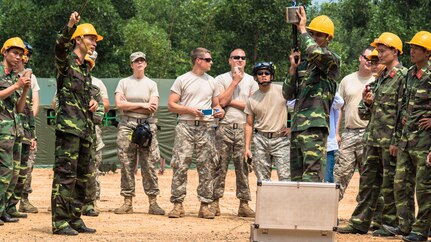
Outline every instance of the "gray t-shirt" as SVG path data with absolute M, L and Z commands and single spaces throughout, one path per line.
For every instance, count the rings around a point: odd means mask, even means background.
M 270 88 L 267 92 L 263 92 L 258 90 L 250 97 L 247 103 L 244 113 L 254 116 L 254 128 L 262 132 L 278 132 L 283 128 L 287 127 L 287 110 L 286 101 L 282 94 L 282 86 L 275 84 L 271 84 Z
M 212 98 L 219 96 L 219 91 L 217 83 L 215 79 L 206 73 L 201 76 L 199 76 L 190 71 L 178 77 L 174 82 L 170 90 L 180 96 L 179 104 L 183 106 L 193 107 L 199 109 L 212 109 Z M 198 118 L 189 114 L 183 114 L 179 115 L 179 120 L 194 120 Z M 212 116 L 200 118 L 201 120 L 208 121 L 214 120 Z
M 236 88 L 232 96 L 232 100 L 238 100 L 246 103 L 248 99 L 258 88 L 258 84 L 250 74 L 244 73 L 243 79 L 240 82 Z M 244 124 L 246 119 L 246 114 L 241 110 L 231 106 L 225 106 L 225 114 L 224 118 L 219 122 L 225 124 L 230 124 L 235 123 Z M 221 91 L 225 91 L 229 87 L 232 82 L 233 76 L 231 71 L 220 75 L 216 77 L 219 87 Z
M 126 78 L 120 80 L 114 93 L 119 93 L 124 95 L 128 102 L 139 102 L 148 103 L 152 97 L 159 97 L 159 94 L 156 82 L 152 80 L 145 76 L 141 79 L 136 79 L 133 75 Z M 145 114 L 139 113 L 132 110 L 126 111 L 120 110 L 120 116 L 126 116 L 136 118 L 147 118 L 150 116 Z

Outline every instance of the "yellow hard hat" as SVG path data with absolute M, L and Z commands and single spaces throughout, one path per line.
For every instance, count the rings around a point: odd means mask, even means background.
M 103 40 L 103 37 L 99 35 L 93 25 L 89 23 L 85 23 L 77 26 L 77 28 L 71 38 L 72 40 L 78 37 L 82 37 L 86 35 L 93 35 L 97 37 L 96 41 L 100 41 Z
M 334 25 L 332 21 L 329 17 L 325 15 L 321 15 L 316 17 L 312 20 L 307 28 L 307 29 L 327 34 L 333 38 L 334 36 Z
M 374 57 L 378 57 L 378 53 L 377 49 L 374 49 L 371 54 L 366 56 L 368 60 L 369 59 L 370 60 Z
M 416 33 L 412 39 L 411 38 L 410 42 L 405 42 L 408 44 L 412 44 L 423 47 L 428 50 L 431 50 L 431 33 L 426 31 L 421 31 L 417 33 Z
M 21 38 L 17 37 L 13 37 L 5 41 L 3 46 L 1 50 L 2 53 L 12 47 L 14 47 L 19 48 L 23 50 L 26 55 L 27 51 L 26 48 L 24 44 L 24 43 Z
M 370 45 L 377 48 L 377 45 L 380 44 L 386 45 L 386 46 L 395 48 L 396 49 L 402 54 L 403 52 L 402 46 L 402 42 L 400 38 L 396 35 L 392 33 L 388 32 L 384 32 L 378 37 L 380 38 L 375 39 L 373 43 Z

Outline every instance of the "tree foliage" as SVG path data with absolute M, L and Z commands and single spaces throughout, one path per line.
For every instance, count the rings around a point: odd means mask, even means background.
M 277 77 L 282 78 L 288 70 L 291 45 L 291 26 L 285 23 L 284 11 L 290 1 L 280 0 L 266 1 L 260 0 L 99 0 L 88 2 L 82 16 L 81 22 L 89 22 L 94 24 L 98 32 L 105 37 L 103 41 L 98 43 L 99 56 L 94 74 L 100 77 L 123 77 L 131 74 L 129 56 L 131 52 L 142 51 L 147 54 L 149 65 L 147 71 L 149 76 L 157 78 L 173 78 L 189 70 L 191 66 L 189 54 L 192 49 L 200 46 L 211 49 L 214 61 L 210 74 L 215 76 L 228 70 L 227 60 L 231 51 L 236 48 L 243 48 L 248 55 L 248 72 L 256 61 L 273 61 L 277 67 Z M 300 3 L 307 7 L 308 21 L 320 14 L 327 14 L 335 23 L 335 37 L 329 47 L 342 57 L 342 76 L 357 70 L 358 57 L 369 44 L 383 32 L 389 31 L 395 33 L 405 42 L 410 40 L 415 33 L 421 30 L 431 30 L 431 22 L 430 1 L 412 0 L 344 0 L 332 1 L 318 6 L 310 0 L 305 0 Z M 3 0 L 0 6 L 0 41 L 3 42 L 10 37 L 19 36 L 30 43 L 35 48 L 31 66 L 37 75 L 43 77 L 51 77 L 55 76 L 53 49 L 57 32 L 66 24 L 71 12 L 81 8 L 84 0 Z M 404 45 L 404 54 L 401 58 L 405 66 L 409 66 L 408 45 Z

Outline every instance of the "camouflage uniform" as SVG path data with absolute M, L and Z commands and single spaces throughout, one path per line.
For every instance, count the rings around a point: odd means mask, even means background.
M 15 184 L 11 182 L 14 175 L 17 177 L 18 172 L 19 172 L 17 164 L 19 165 L 20 159 L 20 141 L 18 137 L 22 135 L 22 133 L 19 116 L 16 111 L 16 103 L 18 102 L 19 96 L 18 92 L 15 92 L 4 100 L 0 100 L 0 215 L 5 212 L 8 199 L 12 194 Z M 4 65 L 0 62 L 0 90 L 4 90 L 12 85 L 16 82 L 16 77 L 12 72 L 7 73 Z
M 235 167 L 236 183 L 236 197 L 241 200 L 251 201 L 250 189 L 249 188 L 248 173 L 249 173 L 247 164 L 244 161 L 244 124 L 238 124 L 220 124 L 217 129 L 216 134 L 216 145 L 219 156 L 219 161 L 215 170 L 214 195 L 214 199 L 222 198 L 224 193 L 226 176 L 230 160 L 232 159 Z
M 215 146 L 215 130 L 212 122 L 198 121 L 179 121 L 175 129 L 175 139 L 173 151 L 173 156 L 171 162 L 171 166 L 173 169 L 173 175 L 170 201 L 173 203 L 182 203 L 186 195 L 187 176 L 187 172 L 192 161 L 193 154 L 196 154 L 196 163 L 199 179 L 199 184 L 197 188 L 197 194 L 200 202 L 207 203 L 211 203 L 213 200 L 213 192 L 214 182 L 213 178 L 214 168 L 218 158 Z
M 290 181 L 291 175 L 289 159 L 290 155 L 290 144 L 289 137 L 285 136 L 275 137 L 267 137 L 265 133 L 259 132 L 255 132 L 255 134 L 253 137 L 254 150 L 253 157 L 253 162 L 257 179 L 261 181 L 266 181 L 270 180 L 271 176 L 272 168 L 272 160 L 273 160 L 277 169 L 277 173 L 279 181 Z
M 58 36 L 56 42 L 55 51 L 57 74 L 57 95 L 59 104 L 56 109 L 56 132 L 54 174 L 52 189 L 51 205 L 52 209 L 52 228 L 54 233 L 70 225 L 74 228 L 83 226 L 84 224 L 81 218 L 81 210 L 85 197 L 87 182 L 90 175 L 90 164 L 92 153 L 92 146 L 94 130 L 93 115 L 89 108 L 89 103 L 91 100 L 91 86 L 90 65 L 86 62 L 80 66 L 77 62 L 78 57 L 73 51 L 73 45 L 70 41 L 72 35 L 76 29 L 76 25 L 69 29 L 66 25 Z
M 418 71 L 416 66 L 411 67 L 407 73 L 406 84 L 406 89 L 404 93 L 402 116 L 406 118 L 406 123 L 402 128 L 401 138 L 398 146 L 399 148 L 394 184 L 395 200 L 400 230 L 406 233 L 412 232 L 427 237 L 431 221 L 431 168 L 426 166 L 425 162 L 428 154 L 431 150 L 431 129 L 423 130 L 418 127 L 419 119 L 426 117 L 431 117 L 431 69 L 429 65 Z M 419 210 L 415 221 L 414 197 L 415 188 L 416 184 L 416 194 Z M 402 122 L 400 117 L 399 122 Z
M 18 165 L 18 173 L 16 178 L 13 177 L 12 180 L 16 180 L 16 184 L 11 196 L 8 201 L 8 204 L 6 210 L 10 214 L 16 211 L 16 204 L 21 200 L 21 196 L 23 191 L 27 176 L 30 170 L 28 166 L 28 161 L 30 153 L 31 144 L 31 140 L 35 138 L 35 124 L 33 112 L 32 107 L 32 97 L 30 94 L 26 99 L 26 104 L 24 108 L 24 112 L 20 114 L 20 118 L 24 133 L 23 137 L 20 139 L 22 144 L 21 143 L 20 157 Z
M 28 195 L 33 192 L 32 191 L 31 183 L 32 181 L 32 173 L 34 166 L 35 160 L 36 162 L 36 157 L 37 149 L 31 150 L 30 148 L 29 156 L 27 164 L 27 168 L 28 170 L 24 185 L 23 191 L 22 194 L 22 198 L 28 198 Z
M 154 155 L 150 155 L 158 151 L 157 128 L 156 121 L 153 117 L 148 119 L 152 135 L 151 145 L 148 147 L 141 148 L 131 142 L 130 138 L 132 132 L 140 122 L 142 122 L 146 119 L 139 119 L 128 117 L 122 117 L 122 118 L 118 125 L 117 146 L 117 153 L 121 168 L 121 190 L 120 194 L 125 197 L 135 197 L 135 171 L 138 164 L 141 166 L 141 173 L 143 182 L 144 190 L 147 195 L 157 195 L 160 193 L 158 185 L 158 179 L 156 171 L 156 167 L 157 159 L 153 159 Z
M 374 100 L 370 107 L 371 117 L 364 136 L 365 148 L 365 159 L 360 176 L 360 182 L 358 198 L 358 204 L 353 213 L 349 222 L 352 227 L 363 232 L 367 232 L 375 211 L 378 198 L 381 191 L 384 198 L 384 205 L 382 217 L 383 224 L 393 226 L 397 225 L 396 211 L 393 188 L 396 162 L 396 158 L 389 154 L 389 145 L 396 143 L 395 130 L 395 126 L 398 115 L 400 109 L 403 89 L 402 80 L 405 77 L 407 69 L 399 64 L 391 70 L 387 70 L 374 82 L 370 84 L 374 94 Z
M 292 133 L 290 165 L 291 173 L 293 181 L 312 181 L 319 182 L 323 181 L 322 164 L 326 164 L 326 142 L 328 134 L 330 109 L 336 92 L 336 79 L 338 78 L 340 66 L 340 57 L 328 49 L 319 47 L 313 39 L 308 33 L 303 33 L 301 37 L 306 46 L 307 60 L 302 62 L 298 68 L 298 77 L 295 76 L 287 77 L 283 85 L 283 94 L 286 100 L 291 100 L 296 99 L 292 120 Z

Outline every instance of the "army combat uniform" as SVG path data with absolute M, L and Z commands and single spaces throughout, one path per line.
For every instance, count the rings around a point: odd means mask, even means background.
M 77 61 L 78 57 L 73 51 L 73 45 L 70 40 L 76 29 L 76 25 L 69 29 L 67 25 L 58 35 L 56 42 L 55 51 L 57 74 L 57 89 L 58 105 L 56 109 L 56 135 L 55 150 L 54 177 L 52 187 L 51 208 L 52 206 L 52 228 L 54 233 L 70 226 L 74 228 L 85 226 L 81 218 L 81 209 L 84 202 L 90 166 L 94 128 L 93 119 L 93 115 L 89 108 L 89 104 L 91 100 L 91 90 L 92 86 L 90 72 L 90 66 L 86 61 L 80 65 Z
M 429 152 L 431 152 L 431 129 L 420 129 L 418 126 L 420 118 L 431 118 L 431 71 L 430 64 L 419 70 L 414 66 L 410 68 L 406 76 L 406 89 L 404 93 L 402 117 L 406 118 L 406 123 L 402 127 L 401 139 L 398 145 L 399 149 L 397 159 L 396 172 L 394 182 L 395 201 L 397 210 L 397 215 L 401 232 L 406 233 L 412 232 L 427 237 L 431 221 L 431 168 L 425 164 Z M 415 190 L 417 199 L 419 210 L 415 221 L 414 196 Z M 401 117 L 397 122 L 401 122 Z
M 386 69 L 382 75 L 375 81 L 371 85 L 374 95 L 374 100 L 371 106 L 367 107 L 370 111 L 371 117 L 364 136 L 365 147 L 364 162 L 360 175 L 360 181 L 358 197 L 358 203 L 348 224 L 355 229 L 363 232 L 367 232 L 376 208 L 377 201 L 381 191 L 384 201 L 384 205 L 382 217 L 382 223 L 392 226 L 397 224 L 393 185 L 396 163 L 396 157 L 391 156 L 389 152 L 389 145 L 395 144 L 396 140 L 395 133 L 395 125 L 401 105 L 403 87 L 402 80 L 405 77 L 407 69 L 399 64 L 390 70 Z
M 313 39 L 308 33 L 302 33 L 301 37 L 306 46 L 307 57 L 306 61 L 302 61 L 298 69 L 298 75 L 287 77 L 283 85 L 283 95 L 286 100 L 291 100 L 296 99 L 296 102 L 293 113 L 291 130 L 292 130 L 290 161 L 290 165 L 292 181 L 308 181 L 319 182 L 323 181 L 323 177 L 322 164 L 326 163 L 326 142 L 328 134 L 330 109 L 337 89 L 336 79 L 338 78 L 340 66 L 340 57 L 328 49 L 319 47 Z

